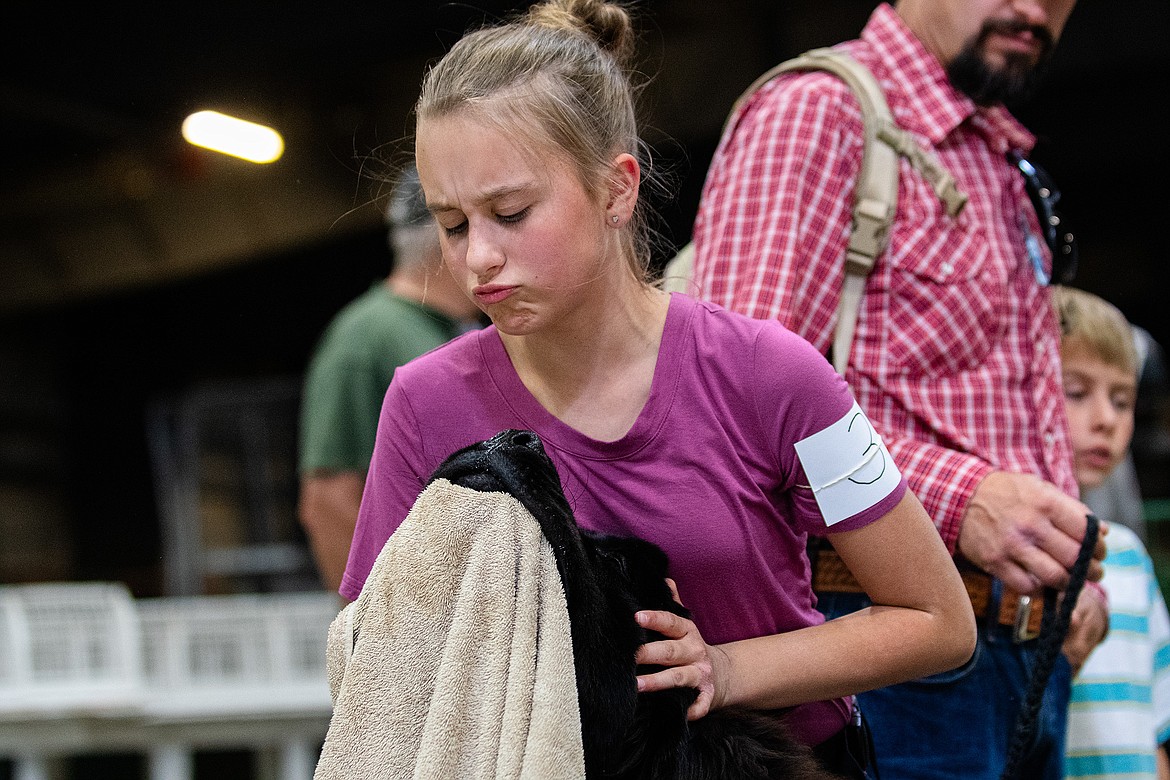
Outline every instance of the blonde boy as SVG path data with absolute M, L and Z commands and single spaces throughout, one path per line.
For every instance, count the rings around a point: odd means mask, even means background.
M 1090 656 L 1074 680 L 1069 715 L 1065 765 L 1066 777 L 1119 777 L 1170 780 L 1166 743 L 1170 738 L 1170 619 L 1148 554 L 1135 532 L 1116 524 L 1110 529 L 1103 584 L 1110 597 L 1111 632 Z M 1082 492 L 1100 486 L 1127 453 L 1134 427 L 1134 406 L 1139 368 L 1131 325 L 1117 308 L 1096 296 L 1071 288 L 1056 288 L 1054 300 L 1061 323 L 1063 384 L 1077 481 Z

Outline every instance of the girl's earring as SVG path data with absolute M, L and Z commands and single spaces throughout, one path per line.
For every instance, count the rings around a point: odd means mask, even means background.
M 611 215 L 611 220 L 614 225 L 617 225 L 619 221 L 619 215 Z

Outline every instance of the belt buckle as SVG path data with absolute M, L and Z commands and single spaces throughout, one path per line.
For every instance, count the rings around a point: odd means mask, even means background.
M 1033 602 L 1032 595 L 1019 595 L 1014 624 L 1013 639 L 1015 643 L 1021 643 L 1033 640 L 1039 637 L 1039 631 L 1029 630 L 1029 626 Z

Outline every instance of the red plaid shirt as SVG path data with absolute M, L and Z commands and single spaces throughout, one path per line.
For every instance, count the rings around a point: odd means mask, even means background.
M 840 45 L 875 73 L 898 123 L 938 156 L 971 199 L 957 219 L 948 217 L 928 183 L 902 160 L 896 219 L 889 246 L 868 279 L 846 378 L 953 553 L 963 513 L 979 481 L 993 469 L 1036 474 L 1077 496 L 1059 370 L 1059 332 L 1048 289 L 1039 284 L 1025 248 L 1025 230 L 1040 234 L 1021 174 L 1005 159 L 1008 150 L 1030 151 L 1035 139 L 1002 107 L 979 108 L 951 86 L 943 68 L 887 4 L 876 8 L 860 38 Z M 854 188 L 860 163 L 862 125 L 857 101 L 837 77 L 819 72 L 783 76 L 768 83 L 743 105 L 728 126 L 711 163 L 695 225 L 695 277 L 703 297 L 754 317 L 776 318 L 827 353 L 835 324 Z

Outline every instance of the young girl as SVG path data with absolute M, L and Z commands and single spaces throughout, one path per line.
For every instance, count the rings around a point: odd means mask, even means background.
M 689 685 L 701 691 L 688 716 L 731 705 L 790 710 L 786 722 L 834 769 L 850 767 L 845 747 L 852 693 L 956 667 L 974 648 L 974 622 L 966 592 L 939 535 L 841 379 L 812 347 L 774 321 L 755 321 L 679 294 L 667 295 L 647 281 L 648 244 L 639 193 L 643 169 L 629 81 L 623 67 L 633 48 L 630 17 L 620 5 L 592 0 L 551 0 L 514 22 L 468 34 L 426 75 L 417 107 L 416 158 L 429 209 L 437 221 L 446 263 L 494 325 L 430 352 L 398 371 L 386 397 L 359 519 L 341 593 L 355 599 L 385 541 L 405 517 L 431 471 L 452 451 L 511 427 L 538 432 L 582 527 L 645 538 L 666 550 L 680 599 L 695 615 L 693 622 L 662 611 L 638 613 L 639 622 L 669 638 L 642 646 L 637 660 L 669 668 L 638 679 L 642 692 Z M 808 532 L 827 533 L 876 606 L 827 624 L 815 609 L 805 544 Z

